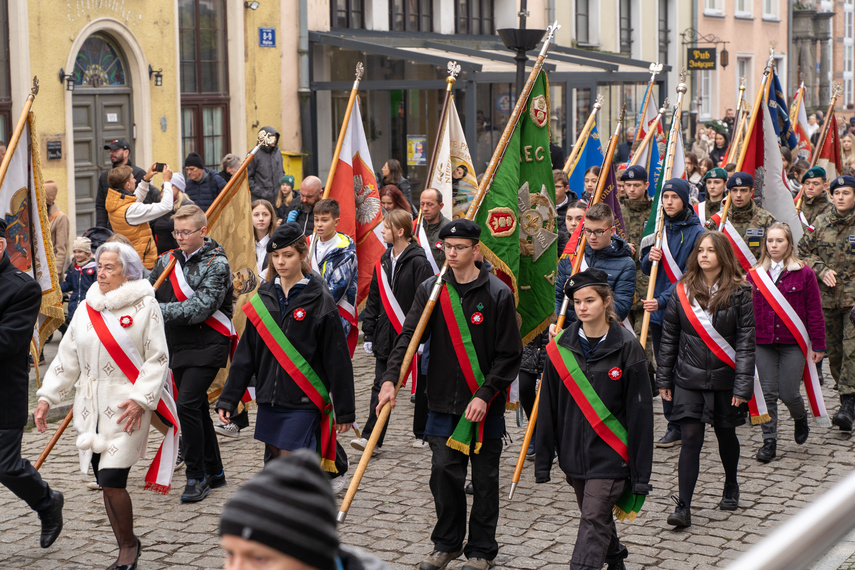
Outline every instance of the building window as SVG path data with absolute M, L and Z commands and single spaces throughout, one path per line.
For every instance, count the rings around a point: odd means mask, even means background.
M 589 10 L 589 0 L 576 0 L 575 24 L 577 44 L 586 45 L 590 45 L 589 23 L 590 25 Z
M 455 0 L 455 32 L 459 34 L 482 35 L 491 35 L 495 34 L 495 26 L 493 0 Z
M 855 40 L 852 39 L 855 34 L 855 0 L 844 0 L 843 7 L 844 35 L 843 33 L 843 69 L 844 105 L 849 106 L 855 104 L 855 84 L 852 83 L 855 78 Z
M 698 111 L 700 120 L 712 120 L 712 71 L 709 70 L 699 71 L 699 106 Z
M 737 18 L 751 18 L 753 15 L 753 0 L 736 0 L 735 10 L 735 14 Z
M 671 40 L 668 14 L 669 4 L 668 0 L 659 0 L 659 63 L 668 64 L 669 59 L 668 56 L 669 48 Z
M 724 0 L 704 0 L 704 15 L 723 16 L 724 14 L 723 4 Z
M 347 28 L 364 29 L 364 0 L 333 0 L 330 2 L 331 12 L 331 28 Z
M 228 150 L 229 96 L 227 84 L 226 22 L 225 0 L 179 0 L 180 79 L 182 116 L 182 150 L 185 156 L 193 151 L 201 155 L 206 166 L 216 167 Z
M 90 36 L 84 43 L 77 55 L 72 74 L 76 85 L 92 87 L 113 86 L 122 86 L 126 84 L 125 71 L 121 58 L 112 45 L 103 38 L 96 36 Z
M 432 0 L 391 0 L 390 21 L 390 29 L 396 31 L 412 31 L 429 32 L 433 31 L 433 21 Z
M 779 7 L 779 0 L 763 0 L 763 18 L 769 20 L 780 20 Z
M 632 34 L 633 30 L 631 24 L 631 0 L 620 0 L 620 7 L 619 24 L 620 28 L 619 32 L 620 36 L 620 51 L 623 53 L 631 54 L 632 50 Z
M 11 125 L 11 110 L 12 106 L 11 91 L 10 66 L 9 30 L 8 21 L 8 5 L 7 0 L 0 0 L 0 141 L 7 142 L 9 138 Z

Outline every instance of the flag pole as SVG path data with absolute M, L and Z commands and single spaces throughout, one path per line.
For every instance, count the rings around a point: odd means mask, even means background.
M 671 177 L 675 155 L 675 149 L 677 138 L 681 125 L 681 115 L 684 96 L 688 89 L 685 81 L 686 69 L 681 72 L 680 82 L 677 87 L 678 92 L 675 110 L 669 130 L 668 142 L 664 167 L 660 179 L 663 184 Z M 664 210 L 662 206 L 662 198 L 660 194 L 656 222 L 655 243 L 654 247 L 661 248 L 664 220 Z M 653 260 L 649 280 L 648 290 L 645 300 L 653 299 L 659 263 Z M 645 348 L 652 312 L 644 311 L 641 333 L 639 339 L 641 346 Z M 692 207 L 687 203 L 684 207 Z
M 810 163 L 810 168 L 814 167 L 817 163 L 828 134 L 829 129 L 832 127 L 832 116 L 836 100 L 842 92 L 842 88 L 839 83 L 834 82 L 832 85 L 832 96 L 825 116 L 826 120 L 824 121 L 818 143 L 813 152 Z M 800 213 L 803 203 L 803 188 L 802 186 L 796 199 L 796 211 Z M 3 181 L 0 178 L 0 183 Z
M 509 499 L 513 499 L 524 465 L 527 451 L 532 439 L 538 416 L 541 381 L 537 391 L 535 400 L 529 418 L 510 486 Z M 613 135 L 610 140 L 600 171 L 596 188 L 591 204 L 595 204 L 602 201 L 602 197 L 608 177 L 607 173 L 612 167 L 613 159 L 621 133 L 626 111 L 626 105 L 624 102 L 621 114 Z M 571 276 L 578 273 L 583 259 L 586 243 L 586 235 L 583 231 L 578 241 L 572 267 Z M 556 334 L 563 328 L 569 303 L 569 297 L 565 295 L 559 314 L 555 329 Z
M 744 93 L 746 86 L 746 76 L 743 75 L 740 79 L 740 83 L 738 97 L 738 101 L 736 113 L 737 122 L 734 131 L 729 150 L 732 149 L 734 153 L 738 156 L 740 146 L 744 133 L 744 124 L 746 107 L 744 97 Z M 728 157 L 733 155 L 729 152 L 728 152 Z
M 257 145 L 245 158 L 241 164 L 206 212 L 208 220 L 208 226 L 212 226 L 222 212 L 222 206 L 224 207 L 233 196 L 234 191 L 238 188 L 238 181 L 246 171 L 247 167 L 263 144 L 263 139 L 259 136 Z M 34 469 L 39 470 L 73 418 L 73 407 L 62 422 L 34 464 Z M 168 276 L 175 266 L 176 259 L 173 255 L 169 262 L 153 286 L 155 290 L 159 288 Z M 4 156 L 4 166 L 6 161 Z
M 758 116 L 763 112 L 760 105 L 764 104 L 764 100 L 768 89 L 774 55 L 774 48 L 771 48 L 769 57 L 764 72 L 760 87 L 757 93 L 748 126 L 747 132 L 752 133 Z M 732 200 L 732 195 L 729 191 L 722 207 L 721 216 L 721 221 L 718 229 L 722 232 L 727 220 L 727 216 Z M 740 171 L 744 162 L 748 147 L 746 143 L 740 150 L 737 161 L 735 171 Z
M 345 135 L 348 127 L 354 103 L 358 92 L 358 88 L 364 73 L 364 66 L 362 62 L 358 62 L 355 71 L 355 79 L 349 97 L 345 113 L 336 145 L 326 183 L 324 188 L 323 199 L 327 199 L 331 191 L 332 184 L 343 144 Z
M 581 152 L 583 146 L 582 142 L 588 137 L 595 121 L 596 115 L 603 105 L 604 99 L 602 95 L 598 93 L 594 102 L 593 108 L 588 117 L 583 128 L 572 147 L 570 155 L 566 161 L 562 171 L 566 174 L 569 175 L 574 163 L 578 158 Z
M 507 146 L 529 97 L 532 88 L 541 70 L 555 33 L 560 28 L 557 21 L 547 28 L 547 34 L 540 52 L 516 102 L 510 117 L 465 217 L 470 220 L 474 219 L 494 176 L 495 172 L 503 157 Z M 381 409 L 370 438 L 363 452 L 336 518 L 337 522 L 342 523 L 346 520 L 347 514 L 383 429 L 391 413 L 391 403 L 387 402 Z M 446 260 L 442 267 L 411 339 L 403 360 L 395 390 L 397 394 L 409 372 L 412 361 L 435 306 L 443 285 L 443 278 L 449 266 Z
M 450 100 L 453 96 L 453 87 L 456 82 L 456 77 L 460 73 L 461 67 L 456 61 L 449 61 L 447 65 L 448 73 L 446 80 L 447 85 L 442 107 L 431 158 L 428 169 L 426 179 L 426 185 L 430 185 L 436 168 L 436 163 L 438 159 L 438 152 L 443 135 L 447 129 L 447 117 Z M 419 208 L 416 224 L 416 228 L 421 224 L 423 216 L 421 208 Z
M 37 77 L 34 77 L 30 94 L 27 97 L 12 136 L 8 143 L 6 152 L 0 165 L 0 187 L 4 181 L 8 168 L 27 122 L 27 118 L 35 98 L 39 91 L 39 82 Z
M 640 145 L 636 150 L 630 162 L 629 166 L 637 165 L 644 150 L 655 136 L 657 126 L 660 124 L 662 118 L 670 106 L 670 100 L 666 97 L 662 107 L 659 110 L 656 118 L 650 125 L 650 129 L 642 140 Z
M 802 81 L 797 91 L 796 97 L 790 110 L 790 118 L 791 124 L 795 124 L 797 120 L 798 116 L 798 110 L 802 100 L 804 91 L 804 82 Z
M 646 116 L 646 112 L 649 104 L 656 75 L 664 69 L 664 64 L 657 62 L 650 64 L 649 69 L 651 73 L 651 78 L 650 78 L 643 102 L 640 116 L 636 125 L 636 131 L 634 141 L 640 140 L 641 126 Z

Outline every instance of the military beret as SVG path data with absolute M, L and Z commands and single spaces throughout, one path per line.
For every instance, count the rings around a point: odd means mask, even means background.
M 648 174 L 645 168 L 639 165 L 634 165 L 628 167 L 620 176 L 620 181 L 628 181 L 626 180 L 646 182 L 648 181 Z
M 707 173 L 703 176 L 702 181 L 705 181 L 711 179 L 720 179 L 726 181 L 728 178 L 728 174 L 725 169 L 720 167 L 716 167 L 707 171 Z
M 827 174 L 824 168 L 819 166 L 815 166 L 806 171 L 801 180 L 803 184 L 807 179 L 814 178 L 821 178 L 824 182 L 827 178 Z
M 478 241 L 480 239 L 481 229 L 474 221 L 463 218 L 452 221 L 444 226 L 439 233 L 439 239 L 451 238 L 470 239 Z
M 855 177 L 845 175 L 839 176 L 833 180 L 830 184 L 829 190 L 833 193 L 838 187 L 849 187 L 855 189 Z
M 595 268 L 591 268 L 582 271 L 571 276 L 565 283 L 564 289 L 565 295 L 572 298 L 573 294 L 578 290 L 585 287 L 596 285 L 600 285 L 609 286 L 608 281 L 608 274 L 603 270 Z
M 271 253 L 276 250 L 284 248 L 292 245 L 304 237 L 303 231 L 299 224 L 293 222 L 289 222 L 281 225 L 277 227 L 267 244 L 266 249 L 267 253 Z
M 5 238 L 6 236 L 6 231 L 7 225 L 5 221 L 6 220 L 0 219 L 0 238 Z
M 754 188 L 754 181 L 753 177 L 749 174 L 745 172 L 734 172 L 731 176 L 727 181 L 726 187 L 729 189 L 736 187 L 747 187 Z

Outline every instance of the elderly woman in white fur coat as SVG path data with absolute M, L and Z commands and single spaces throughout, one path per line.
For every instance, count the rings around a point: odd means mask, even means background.
M 82 472 L 87 472 L 90 464 L 103 491 L 106 510 L 120 549 L 115 568 L 135 568 L 142 545 L 134 534 L 132 503 L 126 488 L 130 467 L 145 455 L 152 414 L 158 407 L 168 374 L 168 355 L 162 316 L 151 285 L 143 276 L 143 265 L 133 247 L 120 243 L 105 243 L 96 251 L 97 281 L 87 292 L 85 304 L 77 310 L 59 346 L 58 354 L 48 369 L 42 388 L 37 392 L 39 403 L 34 415 L 37 429 L 44 433 L 48 409 L 64 400 L 75 386 L 73 424 L 78 433 L 77 444 Z M 167 470 L 171 473 L 175 458 Z

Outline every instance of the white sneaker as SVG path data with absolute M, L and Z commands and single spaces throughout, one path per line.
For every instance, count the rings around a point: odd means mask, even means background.
M 344 475 L 331 479 L 330 482 L 333 492 L 337 495 L 347 490 L 347 482 L 348 478 L 346 472 Z
M 219 424 L 214 427 L 215 432 L 219 435 L 234 438 L 240 437 L 239 436 L 241 429 L 234 423 L 230 423 L 228 424 Z
M 355 449 L 360 451 L 364 451 L 367 446 L 368 442 L 367 438 L 359 438 L 353 439 L 350 443 L 351 447 Z
M 91 481 L 86 484 L 86 487 L 91 490 L 102 490 L 102 487 L 96 482 L 98 481 Z

